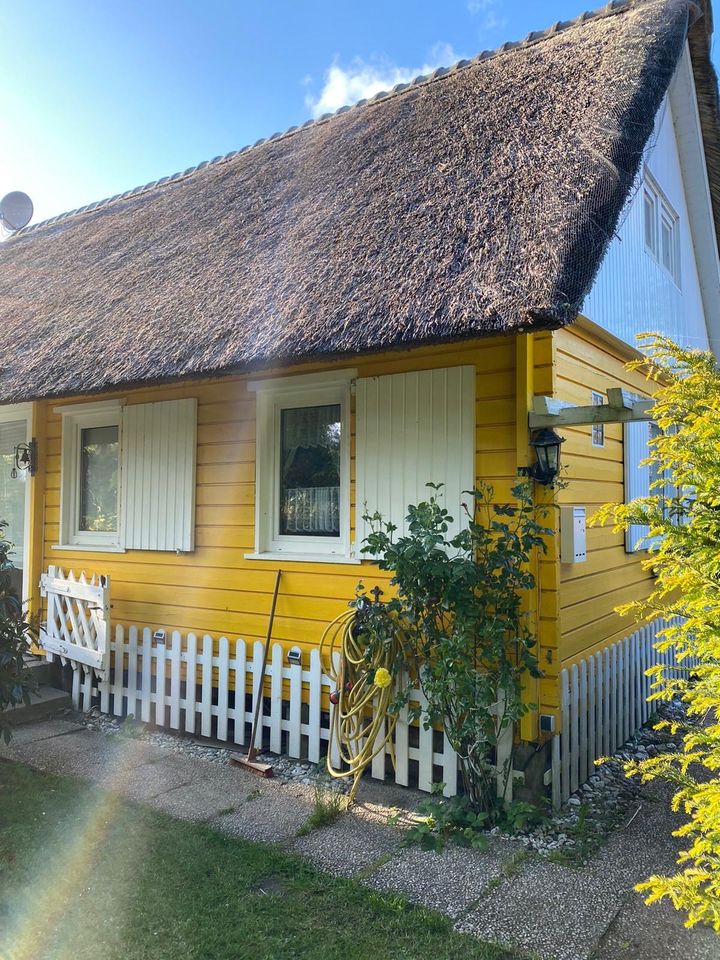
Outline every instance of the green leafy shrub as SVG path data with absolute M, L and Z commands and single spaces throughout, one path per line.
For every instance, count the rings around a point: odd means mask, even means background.
M 24 658 L 30 651 L 35 632 L 32 624 L 26 616 L 20 599 L 11 584 L 11 572 L 14 568 L 10 558 L 12 544 L 6 538 L 7 523 L 0 520 L 0 734 L 8 743 L 12 732 L 6 710 L 29 700 L 32 685 L 30 671 L 25 667 Z
M 485 849 L 487 845 L 487 829 L 491 826 L 497 827 L 503 832 L 513 834 L 539 825 L 548 819 L 533 803 L 515 800 L 496 808 L 491 812 L 474 810 L 470 799 L 463 794 L 449 798 L 434 796 L 422 801 L 416 811 L 421 815 L 406 834 L 406 843 L 419 845 L 423 849 L 441 852 L 449 841 L 461 846 Z M 443 784 L 438 784 L 436 794 L 442 790 Z
M 681 869 L 674 876 L 653 876 L 639 886 L 650 902 L 667 898 L 687 915 L 687 926 L 704 921 L 720 933 L 720 373 L 712 354 L 685 350 L 662 336 L 645 337 L 648 376 L 658 382 L 652 415 L 662 432 L 652 441 L 648 463 L 655 478 L 650 495 L 627 505 L 607 504 L 598 514 L 594 522 L 614 521 L 616 531 L 633 524 L 647 525 L 653 545 L 643 565 L 655 573 L 654 588 L 647 599 L 618 609 L 620 613 L 632 612 L 638 620 L 682 617 L 681 625 L 665 628 L 656 646 L 660 651 L 674 647 L 679 667 L 654 667 L 651 699 L 668 701 L 680 696 L 687 707 L 687 721 L 681 725 L 667 721 L 656 724 L 683 733 L 683 750 L 627 765 L 626 772 L 647 781 L 662 777 L 677 787 L 672 807 L 687 814 L 688 820 L 676 833 L 687 842 L 677 862 Z M 639 369 L 644 362 L 638 361 L 631 366 Z
M 500 774 L 501 787 L 498 791 L 495 757 L 498 740 L 531 706 L 522 700 L 523 675 L 539 676 L 533 637 L 522 597 L 536 585 L 529 562 L 535 551 L 545 551 L 544 537 L 551 532 L 540 523 L 542 511 L 533 503 L 530 484 L 522 481 L 513 490 L 514 504 L 493 504 L 493 489 L 485 485 L 468 493 L 468 503 L 462 505 L 467 523 L 459 534 L 447 536 L 453 519 L 438 498 L 439 485 L 428 484 L 433 494 L 425 501 L 408 507 L 408 534 L 395 539 L 396 528 L 376 513 L 365 518 L 371 528 L 362 551 L 375 559 L 382 570 L 392 571 L 395 596 L 386 603 L 373 603 L 363 591 L 358 604 L 365 611 L 363 627 L 369 651 L 399 635 L 403 654 L 394 669 L 396 676 L 403 667 L 424 692 L 428 705 L 414 708 L 414 714 L 427 728 L 441 726 L 458 755 L 466 799 L 451 806 L 448 810 L 467 804 L 468 815 L 493 823 L 502 807 L 512 767 L 511 757 Z M 397 710 L 408 701 L 407 690 L 401 691 L 394 706 Z

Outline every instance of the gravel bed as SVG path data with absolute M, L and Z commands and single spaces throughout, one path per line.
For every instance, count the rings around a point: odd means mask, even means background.
M 596 767 L 589 780 L 578 789 L 549 821 L 538 827 L 516 835 L 528 849 L 552 858 L 571 859 L 584 863 L 607 838 L 609 832 L 628 823 L 644 801 L 646 789 L 637 778 L 627 778 L 623 771 L 623 764 L 629 760 L 641 761 L 665 752 L 678 751 L 682 746 L 682 733 L 672 734 L 667 730 L 655 730 L 649 725 L 638 731 L 606 762 Z M 658 705 L 658 714 L 662 719 L 682 722 L 685 716 L 683 701 L 676 700 L 671 703 Z
M 243 746 L 232 750 L 219 744 L 214 744 L 177 733 L 171 733 L 148 727 L 132 718 L 122 719 L 102 713 L 94 707 L 89 713 L 80 717 L 80 721 L 89 729 L 98 731 L 106 735 L 144 741 L 172 754 L 186 754 L 212 763 L 228 765 L 231 754 L 246 750 Z M 326 790 L 331 789 L 343 793 L 349 793 L 352 784 L 349 779 L 336 780 L 329 777 L 324 762 L 316 764 L 264 752 L 261 756 L 262 762 L 272 766 L 274 777 L 282 782 L 298 782 L 308 785 L 316 785 Z

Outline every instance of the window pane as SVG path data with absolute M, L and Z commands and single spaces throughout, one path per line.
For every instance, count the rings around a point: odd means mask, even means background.
M 591 428 L 592 440 L 592 445 L 598 447 L 604 447 L 604 423 L 594 423 Z M 600 406 L 604 405 L 604 395 L 595 391 L 591 391 L 592 406 Z
M 662 262 L 664 266 L 670 273 L 674 275 L 674 269 L 672 243 L 672 226 L 663 216 L 661 226 L 662 248 Z
M 286 409 L 281 412 L 280 535 L 340 536 L 340 471 L 341 405 L 334 405 Z
M 80 496 L 79 529 L 83 531 L 104 532 L 115 532 L 117 528 L 118 484 L 118 425 L 81 429 L 80 456 Z
M 653 253 L 657 252 L 656 248 L 655 231 L 655 199 L 646 191 L 644 194 L 644 220 L 645 242 L 647 246 Z

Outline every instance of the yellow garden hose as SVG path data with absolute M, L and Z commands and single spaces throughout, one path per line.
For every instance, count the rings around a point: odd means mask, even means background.
M 327 761 L 328 773 L 335 778 L 354 778 L 348 802 L 353 802 L 362 774 L 373 759 L 390 745 L 393 764 L 392 738 L 397 721 L 397 714 L 388 712 L 396 693 L 393 669 L 397 661 L 399 638 L 392 643 L 378 643 L 375 649 L 370 648 L 358 626 L 357 611 L 352 609 L 341 614 L 328 625 L 323 634 L 320 645 L 320 654 L 328 674 L 335 684 L 335 691 L 331 696 L 332 708 Z M 339 768 L 333 764 L 334 746 L 340 758 Z

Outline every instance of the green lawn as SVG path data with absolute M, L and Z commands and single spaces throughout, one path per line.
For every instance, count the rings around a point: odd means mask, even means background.
M 74 779 L 45 775 L 23 766 L 0 761 L 0 957 L 12 960 L 238 960 L 374 960 L 414 958 L 433 960 L 496 960 L 509 954 L 453 932 L 446 918 L 412 906 L 399 897 L 374 894 L 356 883 L 328 878 L 300 860 L 271 847 L 230 839 L 204 827 L 182 823 L 119 800 Z

